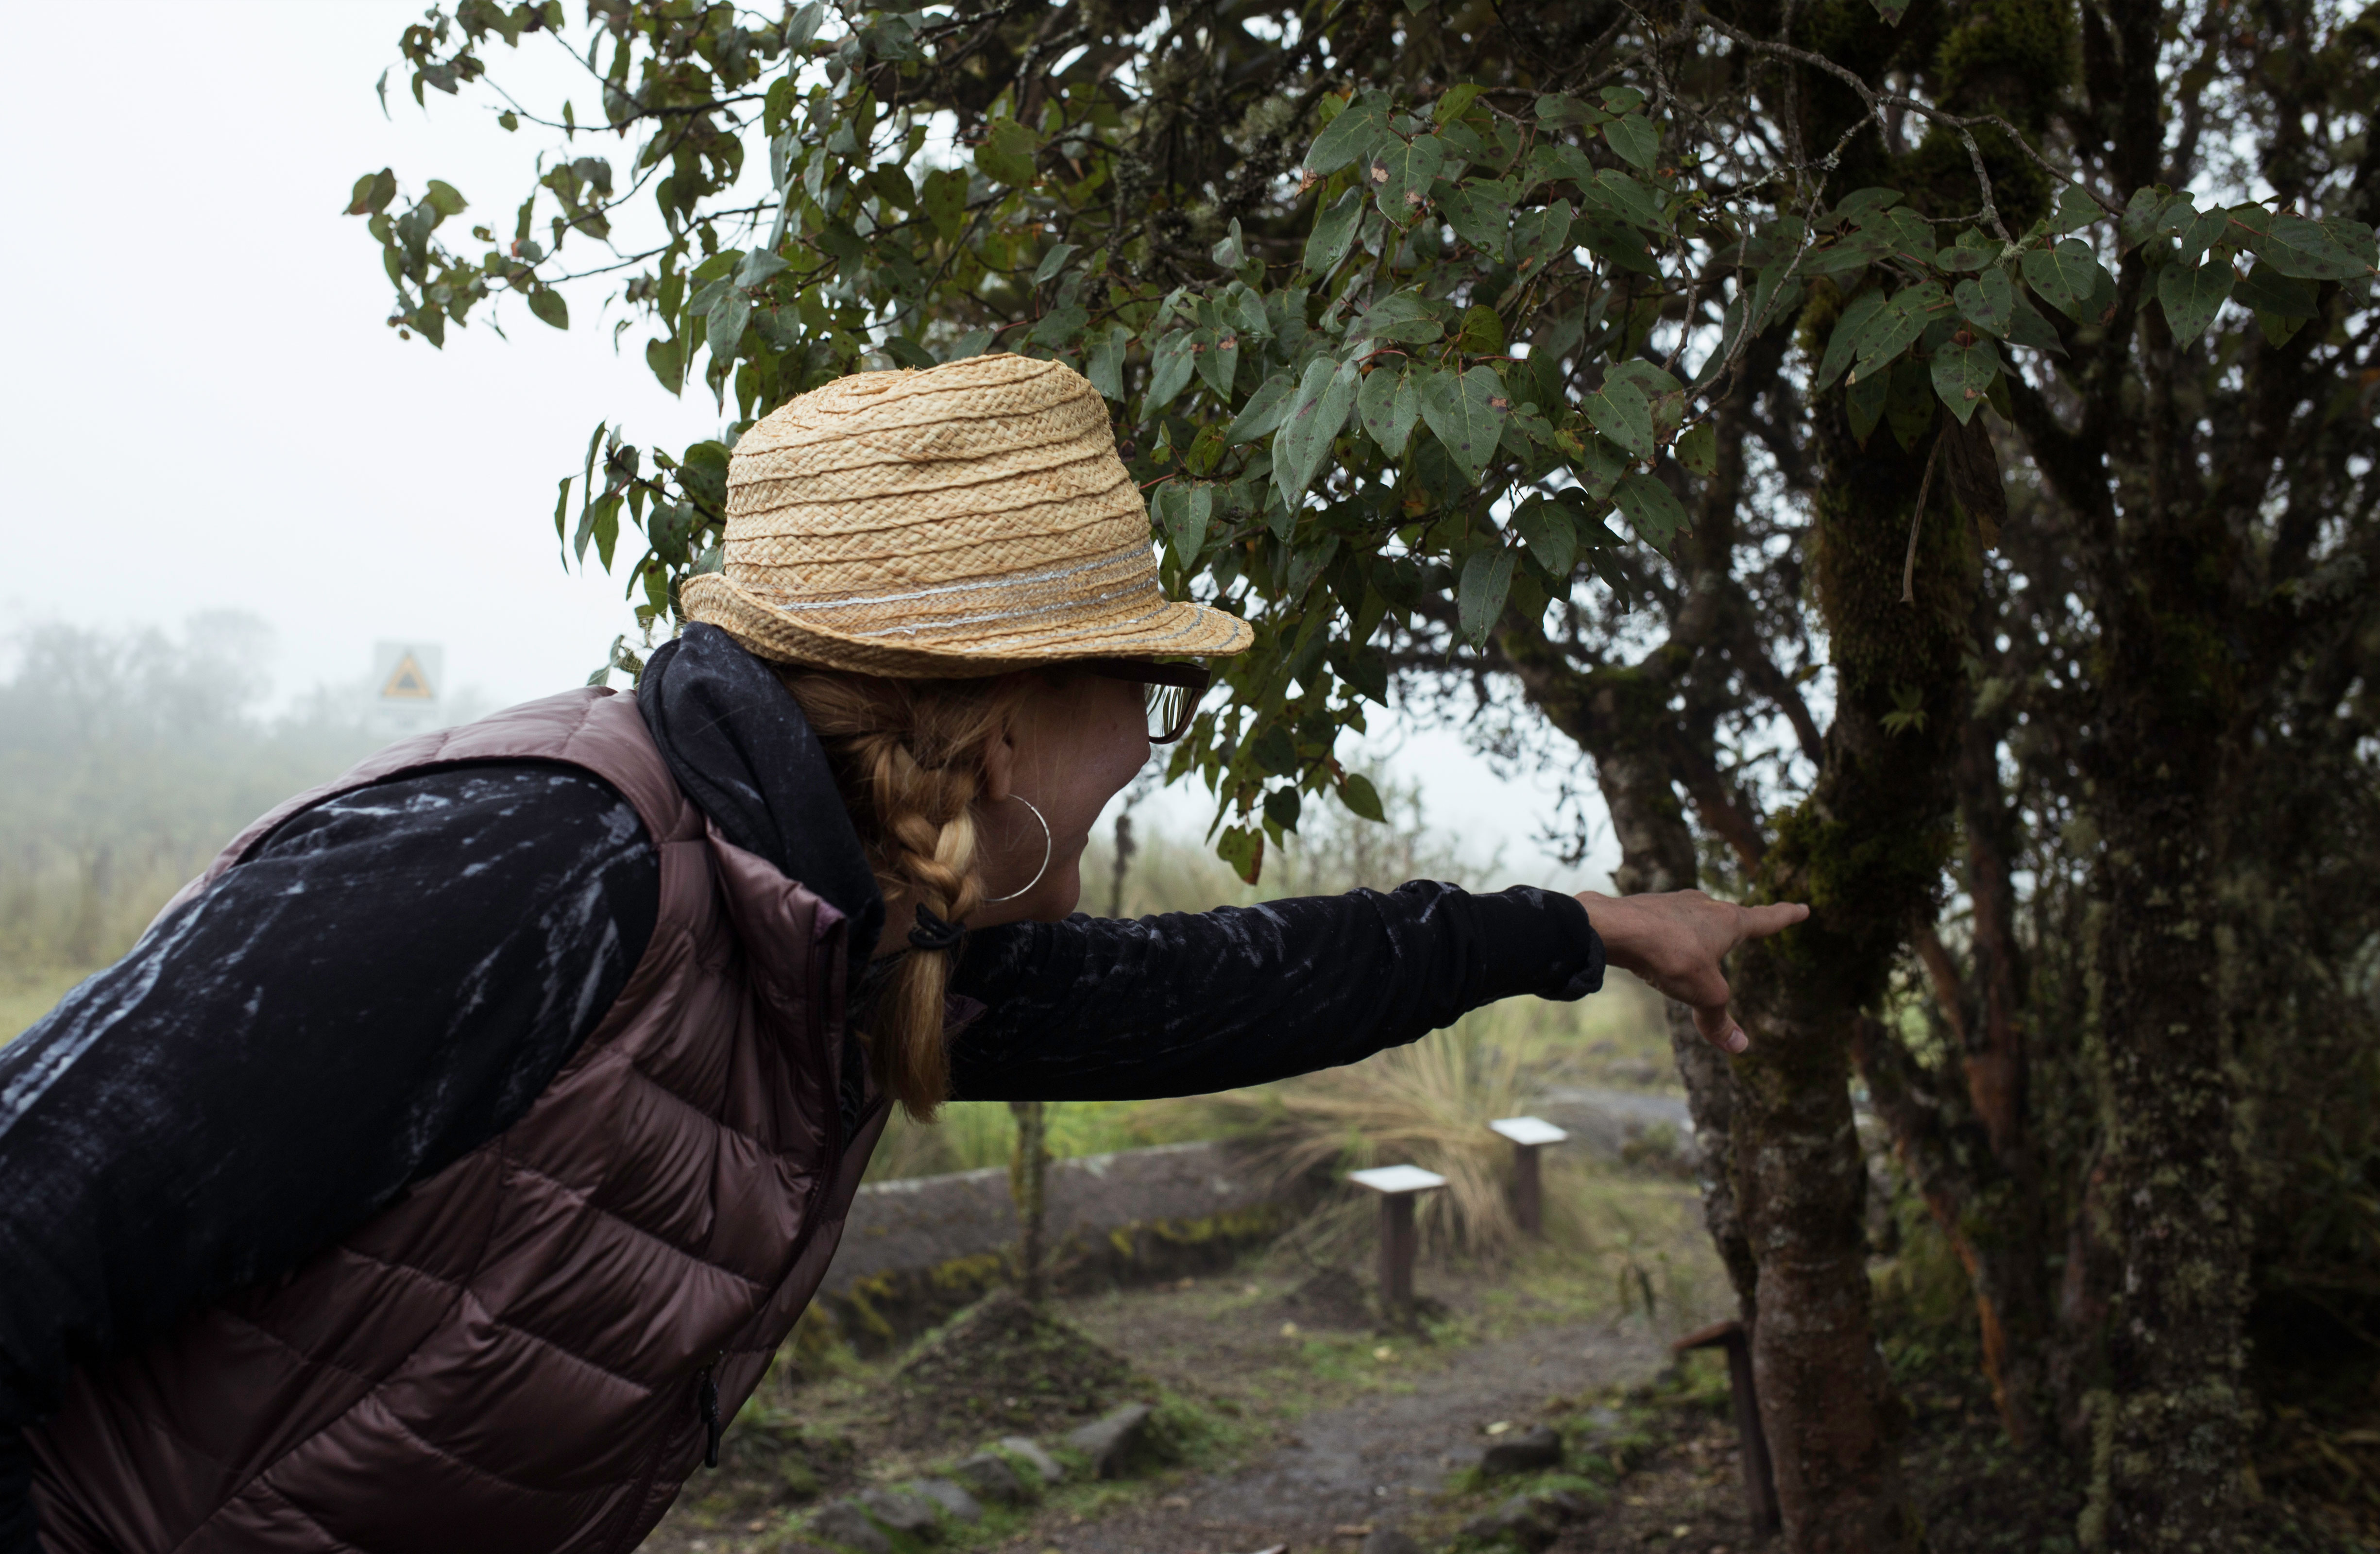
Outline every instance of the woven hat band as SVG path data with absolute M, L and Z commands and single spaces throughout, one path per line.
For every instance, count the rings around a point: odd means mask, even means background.
M 890 592 L 830 596 L 774 588 L 730 571 L 730 578 L 798 624 L 858 638 L 903 637 L 915 641 L 1005 637 L 1130 624 L 1151 617 L 1166 607 L 1146 542 L 1135 542 L 1106 555 L 1066 561 L 1036 570 L 897 589 Z

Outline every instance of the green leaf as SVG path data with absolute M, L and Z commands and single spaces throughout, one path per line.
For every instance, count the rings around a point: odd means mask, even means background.
M 1088 311 L 1079 304 L 1066 304 L 1051 310 L 1038 322 L 1027 336 L 1028 343 L 1062 349 L 1073 345 L 1088 323 Z
M 1378 140 L 1387 137 L 1388 95 L 1378 91 L 1366 93 L 1342 110 L 1318 137 L 1304 161 L 1305 171 L 1318 176 L 1327 175 L 1369 155 Z
M 1480 84 L 1462 83 L 1450 88 L 1433 106 L 1432 118 L 1441 126 L 1457 120 L 1465 113 L 1484 89 Z
M 1077 245 L 1062 242 L 1055 244 L 1043 255 L 1033 274 L 1031 284 L 1036 286 L 1045 284 L 1062 272 L 1067 261 L 1079 249 Z
M 2010 343 L 2060 355 L 2064 355 L 2064 347 L 2054 327 L 2022 292 L 2016 292 L 2013 298 L 2010 327 L 2005 338 Z
M 1863 381 L 1853 381 L 1847 389 L 1847 415 L 1855 441 L 1864 448 L 1882 418 L 1889 396 L 1890 378 L 1889 373 L 1879 373 Z
M 1228 402 L 1232 391 L 1239 354 L 1235 335 L 1219 337 L 1214 331 L 1202 329 L 1194 335 L 1192 349 L 1194 360 L 1198 375 L 1221 400 Z
M 1122 324 L 1111 324 L 1096 342 L 1089 352 L 1086 369 L 1086 378 L 1104 398 L 1121 403 L 1125 397 L 1123 372 L 1126 351 L 1131 335 L 1129 330 Z
M 1460 633 L 1475 648 L 1480 647 L 1500 615 L 1509 596 L 1515 565 L 1515 552 L 1508 547 L 1499 546 L 1476 549 L 1466 560 L 1458 582 L 1458 614 Z
M 2089 245 L 2078 239 L 2067 238 L 2051 249 L 2035 249 L 2025 253 L 2022 261 L 2023 276 L 2035 294 L 2081 322 L 2095 322 L 2088 310 L 2106 273 Z
M 1556 578 L 1567 577 L 1574 566 L 1578 552 L 1578 532 L 1568 504 L 1538 495 L 1524 503 L 1514 516 L 1514 526 L 1532 555 L 1545 571 Z
M 2006 338 L 2015 306 L 2015 290 L 2006 272 L 1996 266 L 1983 272 L 1973 279 L 1960 282 L 1952 296 L 1961 315 L 1981 331 L 1996 337 Z
M 2197 213 L 2181 231 L 2176 258 L 2184 262 L 2195 261 L 2212 246 L 2229 243 L 2229 212 L 2221 208 Z
M 745 256 L 736 270 L 733 284 L 741 289 L 757 287 L 774 275 L 789 268 L 787 261 L 775 253 L 764 249 L 756 249 Z
M 1872 0 L 1876 9 L 1881 18 L 1888 25 L 1897 27 L 1909 7 L 1910 0 Z
M 1987 237 L 1979 229 L 1970 228 L 1961 234 L 1952 247 L 1939 252 L 1937 262 L 1942 269 L 1954 273 L 1979 272 L 1998 258 L 2002 246 Z
M 1864 330 L 1889 299 L 1884 291 L 1872 289 L 1854 297 L 1845 308 L 1825 351 L 1814 389 L 1824 390 L 1855 359 L 1855 349 Z
M 2374 268 L 2329 228 L 2334 225 L 2292 215 L 2277 215 L 2271 220 L 2268 230 L 2251 238 L 2246 245 L 2281 276 L 2313 281 L 2354 279 L 2372 273 Z
M 1274 373 L 1252 394 L 1225 433 L 1226 445 L 1237 445 L 1260 440 L 1273 432 L 1289 412 L 1297 382 L 1285 371 Z
M 1417 380 L 1430 370 L 1402 367 L 1393 370 L 1384 366 L 1376 368 L 1364 380 L 1358 397 L 1358 416 L 1366 431 L 1390 460 L 1401 459 L 1420 413 L 1420 391 Z
M 1390 221 L 1401 225 L 1410 222 L 1426 204 L 1427 192 L 1444 159 L 1445 144 L 1436 135 L 1423 134 L 1407 142 L 1392 134 L 1376 147 L 1366 165 L 1366 176 L 1378 208 Z
M 1385 823 L 1386 818 L 1384 808 L 1374 784 L 1362 772 L 1349 772 L 1337 788 L 1338 795 L 1347 808 L 1360 818 L 1372 821 Z
M 1886 419 L 1903 448 L 1913 450 L 1919 439 L 1933 423 L 1937 414 L 1937 395 L 1926 364 L 1910 357 L 1897 361 L 1888 378 Z
M 1524 274 L 1538 272 L 1571 247 L 1572 210 L 1567 200 L 1558 200 L 1539 210 L 1520 212 L 1513 219 L 1508 260 L 1515 270 Z
M 1302 810 L 1302 798 L 1295 787 L 1279 787 L 1268 793 L 1263 803 L 1263 810 L 1268 820 L 1283 831 L 1293 831 Z
M 2050 222 L 2052 234 L 2061 235 L 2080 230 L 2100 221 L 2105 213 L 2100 205 L 2078 186 L 2070 184 L 2061 187 Z
M 1612 265 L 1640 274 L 1654 276 L 1659 273 L 1658 266 L 1638 229 L 1604 212 L 1591 211 L 1574 220 L 1568 240 L 1573 247 L 1583 247 Z
M 1261 875 L 1265 842 L 1263 834 L 1252 829 L 1235 826 L 1223 831 L 1216 844 L 1217 856 L 1229 866 L 1245 884 L 1255 885 Z
M 982 142 L 977 148 L 974 159 L 976 167 L 993 181 L 1015 187 L 1031 186 L 1037 176 L 1036 157 L 1040 140 L 1032 131 L 1011 117 L 1003 115 L 991 119 Z
M 345 213 L 353 215 L 373 214 L 384 210 L 396 192 L 396 183 L 392 168 L 383 168 L 377 173 L 366 175 L 357 180 L 351 192 L 351 201 Z
M 1474 484 L 1479 481 L 1495 455 L 1508 409 L 1501 383 L 1490 368 L 1476 365 L 1458 377 L 1451 371 L 1436 371 L 1420 387 L 1422 415 L 1456 465 Z
M 1456 186 L 1441 202 L 1440 211 L 1459 237 L 1473 246 L 1490 261 L 1500 261 L 1504 255 L 1508 219 L 1512 197 L 1508 186 L 1466 183 Z
M 2317 310 L 2317 287 L 2313 281 L 2288 276 L 2268 260 L 2261 260 L 2247 274 L 2237 282 L 2233 296 L 2240 304 L 2261 313 L 2268 313 L 2279 318 L 2304 318 L 2313 316 Z
M 686 363 L 683 342 L 679 337 L 651 339 L 647 342 L 645 353 L 648 365 L 657 379 L 674 396 L 681 392 Z
M 1346 337 L 1351 349 L 1376 339 L 1424 344 L 1440 338 L 1445 331 L 1428 299 L 1415 290 L 1402 290 L 1377 297 L 1348 329 Z
M 1983 402 L 1992 382 L 2002 370 L 1995 348 L 1986 341 L 1962 346 L 1948 342 L 1933 354 L 1931 375 L 1935 391 L 1963 425 Z
M 1195 370 L 1195 362 L 1191 351 L 1191 331 L 1176 331 L 1160 340 L 1154 348 L 1150 384 L 1143 403 L 1142 413 L 1146 416 L 1170 403 L 1190 381 Z
M 1638 227 L 1657 230 L 1665 225 L 1658 198 L 1648 187 L 1625 173 L 1607 169 L 1597 173 L 1593 187 L 1581 188 L 1584 196 Z
M 2235 277 L 2229 262 L 2217 259 L 2195 266 L 2180 261 L 2168 262 L 2158 277 L 2157 294 L 2170 332 L 2178 341 L 2188 342 L 2202 336 L 2232 292 Z
M 1352 187 L 1327 209 L 1318 212 L 1305 248 L 1303 261 L 1305 269 L 1315 275 L 1328 274 L 1344 259 L 1352 244 L 1364 209 L 1364 190 Z
M 2189 193 L 2176 194 L 2169 188 L 2160 185 L 2135 190 L 2118 222 L 2119 240 L 2126 253 L 2140 249 L 2163 234 L 2179 230 L 2181 225 L 2195 215 L 2193 201 Z
M 549 287 L 539 287 L 528 293 L 528 304 L 532 316 L 558 330 L 568 330 L 568 312 L 566 303 L 561 293 Z
M 1679 463 L 1693 473 L 1707 478 L 1716 472 L 1718 462 L 1718 447 L 1716 428 L 1706 420 L 1685 431 L 1674 444 L 1673 453 Z
M 1590 424 L 1637 460 L 1653 458 L 1656 449 L 1650 405 L 1645 392 L 1633 382 L 1608 376 L 1602 387 L 1584 399 L 1582 407 Z
M 1338 363 L 1324 358 L 1308 365 L 1287 415 L 1273 438 L 1273 481 L 1286 503 L 1293 509 L 1328 459 L 1333 441 L 1344 424 L 1358 390 L 1357 370 L 1353 362 Z
M 1638 114 L 1630 114 L 1603 124 L 1602 134 L 1615 153 L 1639 169 L 1651 170 L 1658 149 L 1658 134 L 1647 119 Z
M 937 232 L 946 241 L 956 241 L 964 225 L 969 179 L 965 173 L 957 169 L 943 167 L 927 175 L 921 191 L 921 201 L 924 211 Z
M 1855 382 L 1876 375 L 1920 337 L 1937 306 L 1949 301 L 1938 283 L 1925 282 L 1895 293 L 1888 306 L 1871 321 L 1854 348 L 1857 359 L 1851 379 Z
M 706 322 L 706 341 L 715 361 L 727 361 L 735 358 L 749 317 L 750 304 L 746 295 L 731 286 L 722 292 L 709 311 Z
M 1666 551 L 1672 538 L 1690 528 L 1686 515 L 1666 484 L 1651 474 L 1634 473 L 1623 477 L 1615 489 L 1614 497 L 1624 516 L 1643 541 L 1656 549 Z
M 428 181 L 425 200 L 443 217 L 450 217 L 460 213 L 468 208 L 465 198 L 450 185 L 441 180 L 433 178 Z
M 1186 489 L 1177 482 L 1160 488 L 1160 494 L 1172 494 L 1165 516 L 1168 544 L 1178 562 L 1185 568 L 1192 567 L 1202 551 L 1216 504 L 1216 490 L 1212 485 L 1197 484 Z

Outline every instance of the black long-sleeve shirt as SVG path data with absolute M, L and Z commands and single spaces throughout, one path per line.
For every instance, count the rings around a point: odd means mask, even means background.
M 213 1297 L 285 1270 L 420 1179 L 516 1122 L 617 996 L 650 937 L 658 909 L 659 861 L 632 808 L 605 783 L 577 769 L 528 763 L 457 768 L 379 785 L 307 809 L 0 1053 L 0 1552 L 33 1549 L 23 1428 L 54 1409 L 68 1370 L 123 1352 Z M 1420 881 L 1397 890 L 1140 919 L 1008 925 L 969 934 L 953 991 L 983 1008 L 953 1038 L 953 1082 L 962 1099 L 1125 1099 L 1216 1090 L 1354 1061 L 1508 995 L 1581 996 L 1600 984 L 1602 947 L 1573 898 L 1524 888 L 1487 896 Z M 649 720 L 679 777 L 733 839 L 832 887 L 869 939 L 880 915 L 848 828 L 791 823 L 821 803 L 822 764 L 785 759 L 784 710 L 715 640 L 698 640 L 665 686 L 648 675 Z M 732 732 L 751 759 L 718 747 Z

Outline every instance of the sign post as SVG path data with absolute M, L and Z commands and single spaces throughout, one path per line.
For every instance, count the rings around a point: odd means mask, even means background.
M 1417 1195 L 1443 1187 L 1445 1177 L 1406 1163 L 1350 1172 L 1349 1181 L 1380 1195 L 1382 1210 L 1378 1267 L 1380 1296 L 1384 1317 L 1396 1326 L 1410 1326 L 1414 1303 L 1413 1274 L 1417 1246 L 1414 1209 Z
M 1542 1185 L 1539 1152 L 1544 1146 L 1563 1141 L 1569 1136 L 1563 1129 L 1531 1115 L 1491 1121 L 1489 1128 L 1514 1144 L 1514 1165 L 1511 1196 L 1516 1220 L 1524 1234 L 1542 1236 Z

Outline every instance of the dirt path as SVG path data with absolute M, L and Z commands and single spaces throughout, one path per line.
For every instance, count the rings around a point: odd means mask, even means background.
M 1353 1548 L 1361 1530 L 1399 1525 L 1454 1472 L 1476 1463 L 1488 1425 L 1560 1397 L 1644 1380 L 1667 1358 L 1660 1345 L 1639 1329 L 1618 1334 L 1601 1323 L 1554 1327 L 1473 1347 L 1453 1366 L 1417 1378 L 1410 1391 L 1373 1396 L 1304 1416 L 1288 1442 L 1232 1471 L 1183 1486 L 1151 1504 L 1131 1505 L 1092 1521 L 1054 1515 L 1009 1541 L 1012 1549 L 1058 1548 L 1065 1554 L 1212 1554 L 1286 1543 L 1298 1549 Z

